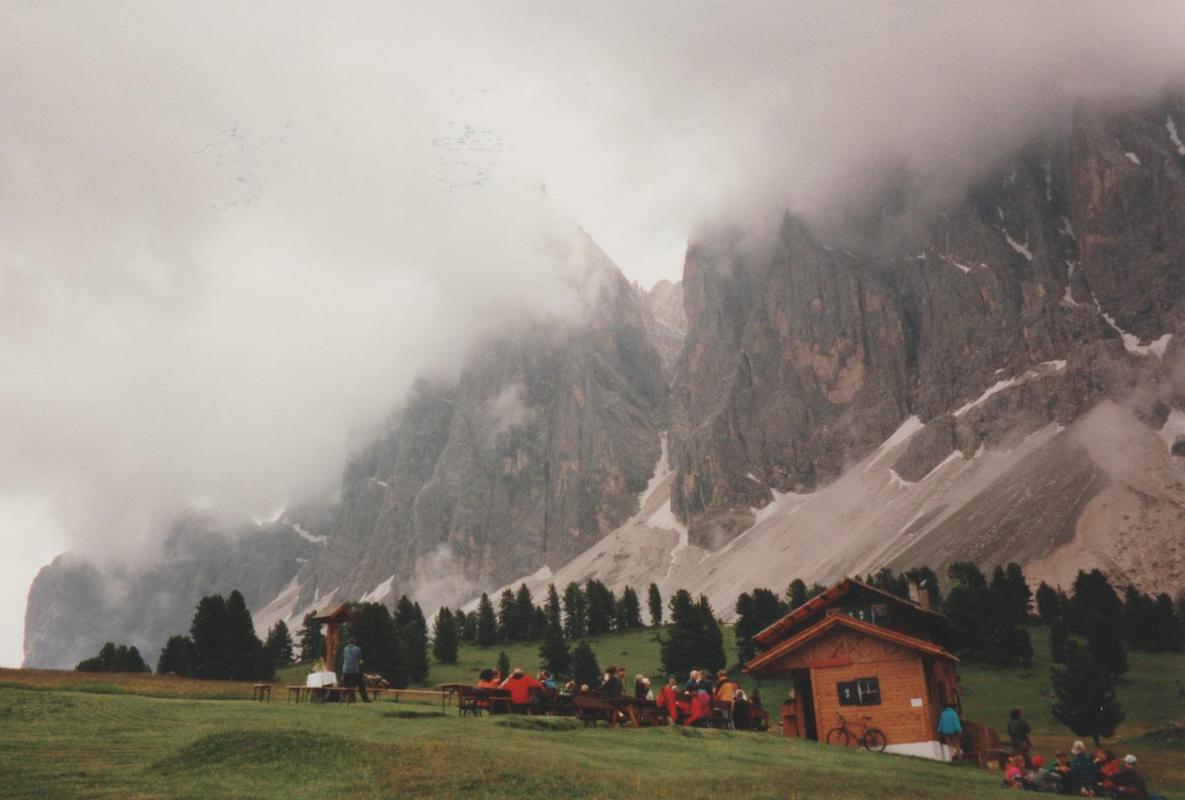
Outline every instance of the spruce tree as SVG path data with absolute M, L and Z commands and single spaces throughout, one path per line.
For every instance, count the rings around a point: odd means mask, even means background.
M 1087 613 L 1085 624 L 1085 633 L 1087 640 L 1087 648 L 1095 659 L 1111 678 L 1117 678 L 1128 670 L 1128 662 L 1119 619 L 1117 615 L 1106 616 L 1093 609 Z
M 433 656 L 439 663 L 448 664 L 456 664 L 458 659 L 459 636 L 455 617 L 448 607 L 442 607 L 439 611 L 434 624 L 433 635 Z
M 663 620 L 662 598 L 658 586 L 652 582 L 649 587 L 648 592 L 648 605 L 651 627 L 661 627 Z
M 754 611 L 754 602 L 752 596 L 746 592 L 742 592 L 737 598 L 734 609 L 737 615 L 737 620 L 734 626 L 734 630 L 739 662 L 743 664 L 753 658 L 755 651 L 755 645 L 751 637 L 757 632 Z
M 400 596 L 395 604 L 393 612 L 393 622 L 397 630 L 401 631 L 408 625 L 418 621 L 415 605 L 407 595 L 404 594 Z
M 461 628 L 461 639 L 468 643 L 474 643 L 477 641 L 478 621 L 478 615 L 476 611 L 466 613 L 458 611 L 458 615 L 463 614 L 463 622 Z
M 565 589 L 563 597 L 565 636 L 570 640 L 583 638 L 586 632 L 585 622 L 587 602 L 583 590 L 577 582 L 570 582 Z
M 122 658 L 119 663 L 119 667 L 116 671 L 125 672 L 143 673 L 152 671 L 143 659 L 137 648 L 133 645 L 126 648 L 126 650 L 121 654 Z
M 500 651 L 497 661 L 497 667 L 503 679 L 509 676 L 511 669 L 511 665 L 509 655 L 504 651 Z
M 299 632 L 300 648 L 300 658 L 302 662 L 311 662 L 324 657 L 326 645 L 324 636 L 321 630 L 321 624 L 313 621 L 314 613 L 310 612 L 302 619 L 302 626 Z
M 643 627 L 639 600 L 636 592 L 631 586 L 625 586 L 617 603 L 616 623 L 618 630 L 629 630 Z
M 511 620 L 513 629 L 509 638 L 518 641 L 532 640 L 535 627 L 535 607 L 532 594 L 526 584 L 522 582 L 514 597 L 514 612 Z
M 197 606 L 190 628 L 190 638 L 193 643 L 193 673 L 195 677 L 208 679 L 227 677 L 230 670 L 229 658 L 225 651 L 226 601 L 220 594 L 202 597 Z
M 1131 648 L 1135 650 L 1152 650 L 1153 637 L 1153 621 L 1152 617 L 1153 601 L 1148 595 L 1140 593 L 1134 586 L 1129 586 L 1125 593 L 1121 615 L 1123 622 L 1123 635 Z
M 599 580 L 590 578 L 586 581 L 584 593 L 587 601 L 585 626 L 588 635 L 595 636 L 607 633 L 611 630 L 614 616 L 616 603 L 612 592 Z
M 1162 593 L 1157 595 L 1153 603 L 1151 613 L 1151 649 L 1157 652 L 1180 652 L 1185 641 L 1185 632 L 1182 628 L 1182 621 L 1175 608 L 1169 595 Z
M 514 592 L 508 588 L 503 591 L 500 597 L 497 620 L 498 624 L 498 635 L 500 640 L 509 640 L 515 638 L 514 634 L 518 628 L 517 621 L 517 609 Z
M 1065 666 L 1054 666 L 1051 671 L 1052 685 L 1056 700 L 1052 705 L 1052 715 L 1077 735 L 1091 737 L 1098 748 L 1100 737 L 1111 737 L 1125 716 L 1115 694 L 1113 680 L 1102 665 L 1083 647 L 1071 640 L 1066 643 Z
M 415 619 L 405 626 L 400 633 L 400 644 L 406 660 L 409 681 L 413 683 L 422 683 L 427 680 L 429 669 L 427 638 L 426 632 Z
M 801 579 L 795 578 L 788 586 L 786 592 L 786 598 L 788 606 L 791 611 L 803 605 L 808 601 L 806 584 Z
M 274 676 L 274 666 L 267 657 L 262 643 L 255 634 L 252 618 L 241 593 L 237 590 L 232 590 L 226 601 L 225 635 L 224 646 L 230 658 L 230 672 L 222 677 L 240 681 L 271 680 Z
M 400 634 L 396 627 L 394 618 L 385 604 L 367 602 L 356 604 L 353 608 L 354 619 L 343 638 L 355 638 L 362 651 L 362 659 L 364 671 L 378 674 L 396 688 L 405 688 L 409 681 L 409 670 Z M 338 649 L 339 657 L 345 647 Z
M 549 620 L 543 635 L 543 640 L 539 650 L 540 664 L 554 677 L 558 678 L 569 676 L 571 668 L 571 654 L 563 632 L 562 624 L 557 620 Z
M 1121 615 L 1122 603 L 1105 575 L 1099 569 L 1094 569 L 1089 572 L 1079 571 L 1075 581 L 1067 615 L 1067 621 L 1072 633 L 1085 634 L 1087 617 L 1090 611 L 1095 611 L 1104 617 L 1117 617 Z
M 1051 653 L 1051 658 L 1053 662 L 1058 664 L 1065 663 L 1066 649 L 1069 634 L 1067 625 L 1064 619 L 1060 617 L 1055 617 L 1049 627 L 1049 633 Z
M 284 620 L 279 620 L 270 629 L 264 643 L 264 648 L 274 667 L 278 668 L 292 664 L 294 660 L 294 646 L 290 632 Z
M 188 637 L 180 636 L 172 636 L 168 640 L 159 657 L 156 672 L 161 675 L 171 674 L 184 677 L 189 677 L 193 675 L 194 666 L 193 643 Z
M 1062 608 L 1056 591 L 1043 581 L 1039 585 L 1035 596 L 1038 613 L 1043 622 L 1048 626 L 1052 625 L 1053 620 L 1062 616 Z
M 555 625 L 561 628 L 561 633 L 563 633 L 563 619 L 561 602 L 558 593 L 554 584 L 549 584 L 546 605 L 545 607 L 548 625 Z
M 701 631 L 699 666 L 714 672 L 725 668 L 727 661 L 723 643 L 723 634 L 718 622 L 706 596 L 701 594 L 696 609 L 698 613 Z
M 487 594 L 483 593 L 480 599 L 477 612 L 476 635 L 476 641 L 478 645 L 485 647 L 493 646 L 498 640 L 498 627 L 494 612 L 493 606 Z
M 582 639 L 576 646 L 572 653 L 571 670 L 572 678 L 579 687 L 587 686 L 594 689 L 600 684 L 601 671 L 594 652 L 589 644 Z
M 666 631 L 666 636 L 660 640 L 661 663 L 663 673 L 681 678 L 698 666 L 708 666 L 702 663 L 704 634 L 703 626 L 698 607 L 693 603 L 690 593 L 680 588 L 670 597 L 669 604 L 671 615 L 671 622 Z

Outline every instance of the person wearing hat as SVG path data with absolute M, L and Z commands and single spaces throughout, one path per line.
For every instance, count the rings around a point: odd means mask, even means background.
M 1148 795 L 1145 779 L 1141 772 L 1136 767 L 1138 760 L 1136 756 L 1128 753 L 1123 760 L 1123 766 L 1110 778 L 1116 795 L 1125 798 L 1134 798 L 1138 800 L 1144 800 Z
M 350 637 L 347 645 L 343 651 L 342 671 L 343 675 L 343 686 L 357 689 L 363 702 L 370 702 L 367 692 L 364 677 L 361 670 L 361 661 L 362 651 L 354 637 Z

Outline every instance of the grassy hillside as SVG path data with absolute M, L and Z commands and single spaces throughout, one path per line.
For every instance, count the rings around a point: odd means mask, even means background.
M 589 797 L 968 798 L 1009 797 L 998 788 L 999 774 L 911 759 L 846 751 L 772 735 L 684 730 L 584 730 L 570 720 L 488 718 L 461 720 L 431 704 L 381 702 L 365 706 L 294 706 L 277 699 L 268 704 L 191 697 L 250 696 L 246 685 L 139 676 L 99 676 L 5 670 L 0 681 L 0 798 L 156 797 L 305 798 L 417 796 L 454 797 Z M 1130 719 L 1119 732 L 1116 749 L 1139 754 L 1156 788 L 1171 797 L 1185 797 L 1185 742 L 1160 742 L 1147 735 L 1185 716 L 1185 699 L 1178 690 L 1185 677 L 1185 656 L 1132 656 L 1132 670 L 1119 690 Z M 1048 752 L 1073 738 L 1049 718 L 1047 644 L 1041 631 L 1033 631 L 1037 659 L 1031 668 L 998 670 L 967 666 L 962 669 L 967 716 L 1002 728 L 1012 704 L 1024 705 L 1034 726 L 1037 748 Z M 651 631 L 604 637 L 593 644 L 603 665 L 622 663 L 629 672 L 658 676 L 658 650 Z M 458 666 L 435 665 L 429 682 L 471 681 L 481 667 L 493 665 L 501 648 L 464 648 Z M 536 645 L 506 646 L 513 664 L 535 668 Z M 782 686 L 768 682 L 761 689 L 772 709 L 781 695 Z M 297 666 L 284 678 L 295 679 L 306 670 Z

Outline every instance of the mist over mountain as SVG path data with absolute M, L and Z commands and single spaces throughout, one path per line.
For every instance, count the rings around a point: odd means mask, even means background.
M 893 475 L 919 485 L 932 461 L 1002 446 L 1039 423 L 1069 426 L 1105 400 L 1127 409 L 1160 437 L 1175 429 L 1179 270 L 1179 103 L 1181 9 L 1174 3 L 925 4 L 907 7 L 804 3 L 784 8 L 649 3 L 640 8 L 449 4 L 433 9 L 302 6 L 285 15 L 246 6 L 210 16 L 182 6 L 145 8 L 132 19 L 100 8 L 6 7 L 0 27 L 0 94 L 10 112 L 0 124 L 0 368 L 0 495 L 0 532 L 19 541 L 32 508 L 72 551 L 45 571 L 29 597 L 29 663 L 68 663 L 74 641 L 65 621 L 86 605 L 150 653 L 159 631 L 183 629 L 184 606 L 234 576 L 266 621 L 326 599 L 414 590 L 435 602 L 462 602 L 474 591 L 580 562 L 668 492 L 648 547 L 671 584 L 697 576 L 667 562 L 741 546 L 784 496 L 826 491 L 910 418 L 926 425 Z M 1009 385 L 953 419 L 944 418 L 1002 382 Z M 1018 407 L 998 421 L 978 418 L 1003 401 Z M 147 591 L 155 584 L 184 587 L 166 601 Z M 857 563 L 837 555 L 820 576 Z M 1142 575 L 1112 552 L 1108 567 Z M 226 540 L 200 548 L 178 546 L 208 536 Z

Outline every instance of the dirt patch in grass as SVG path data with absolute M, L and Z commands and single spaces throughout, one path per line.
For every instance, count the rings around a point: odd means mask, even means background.
M 387 718 L 404 719 L 442 719 L 446 716 L 440 712 L 426 712 L 403 710 L 397 711 L 389 711 L 383 713 L 383 717 Z

